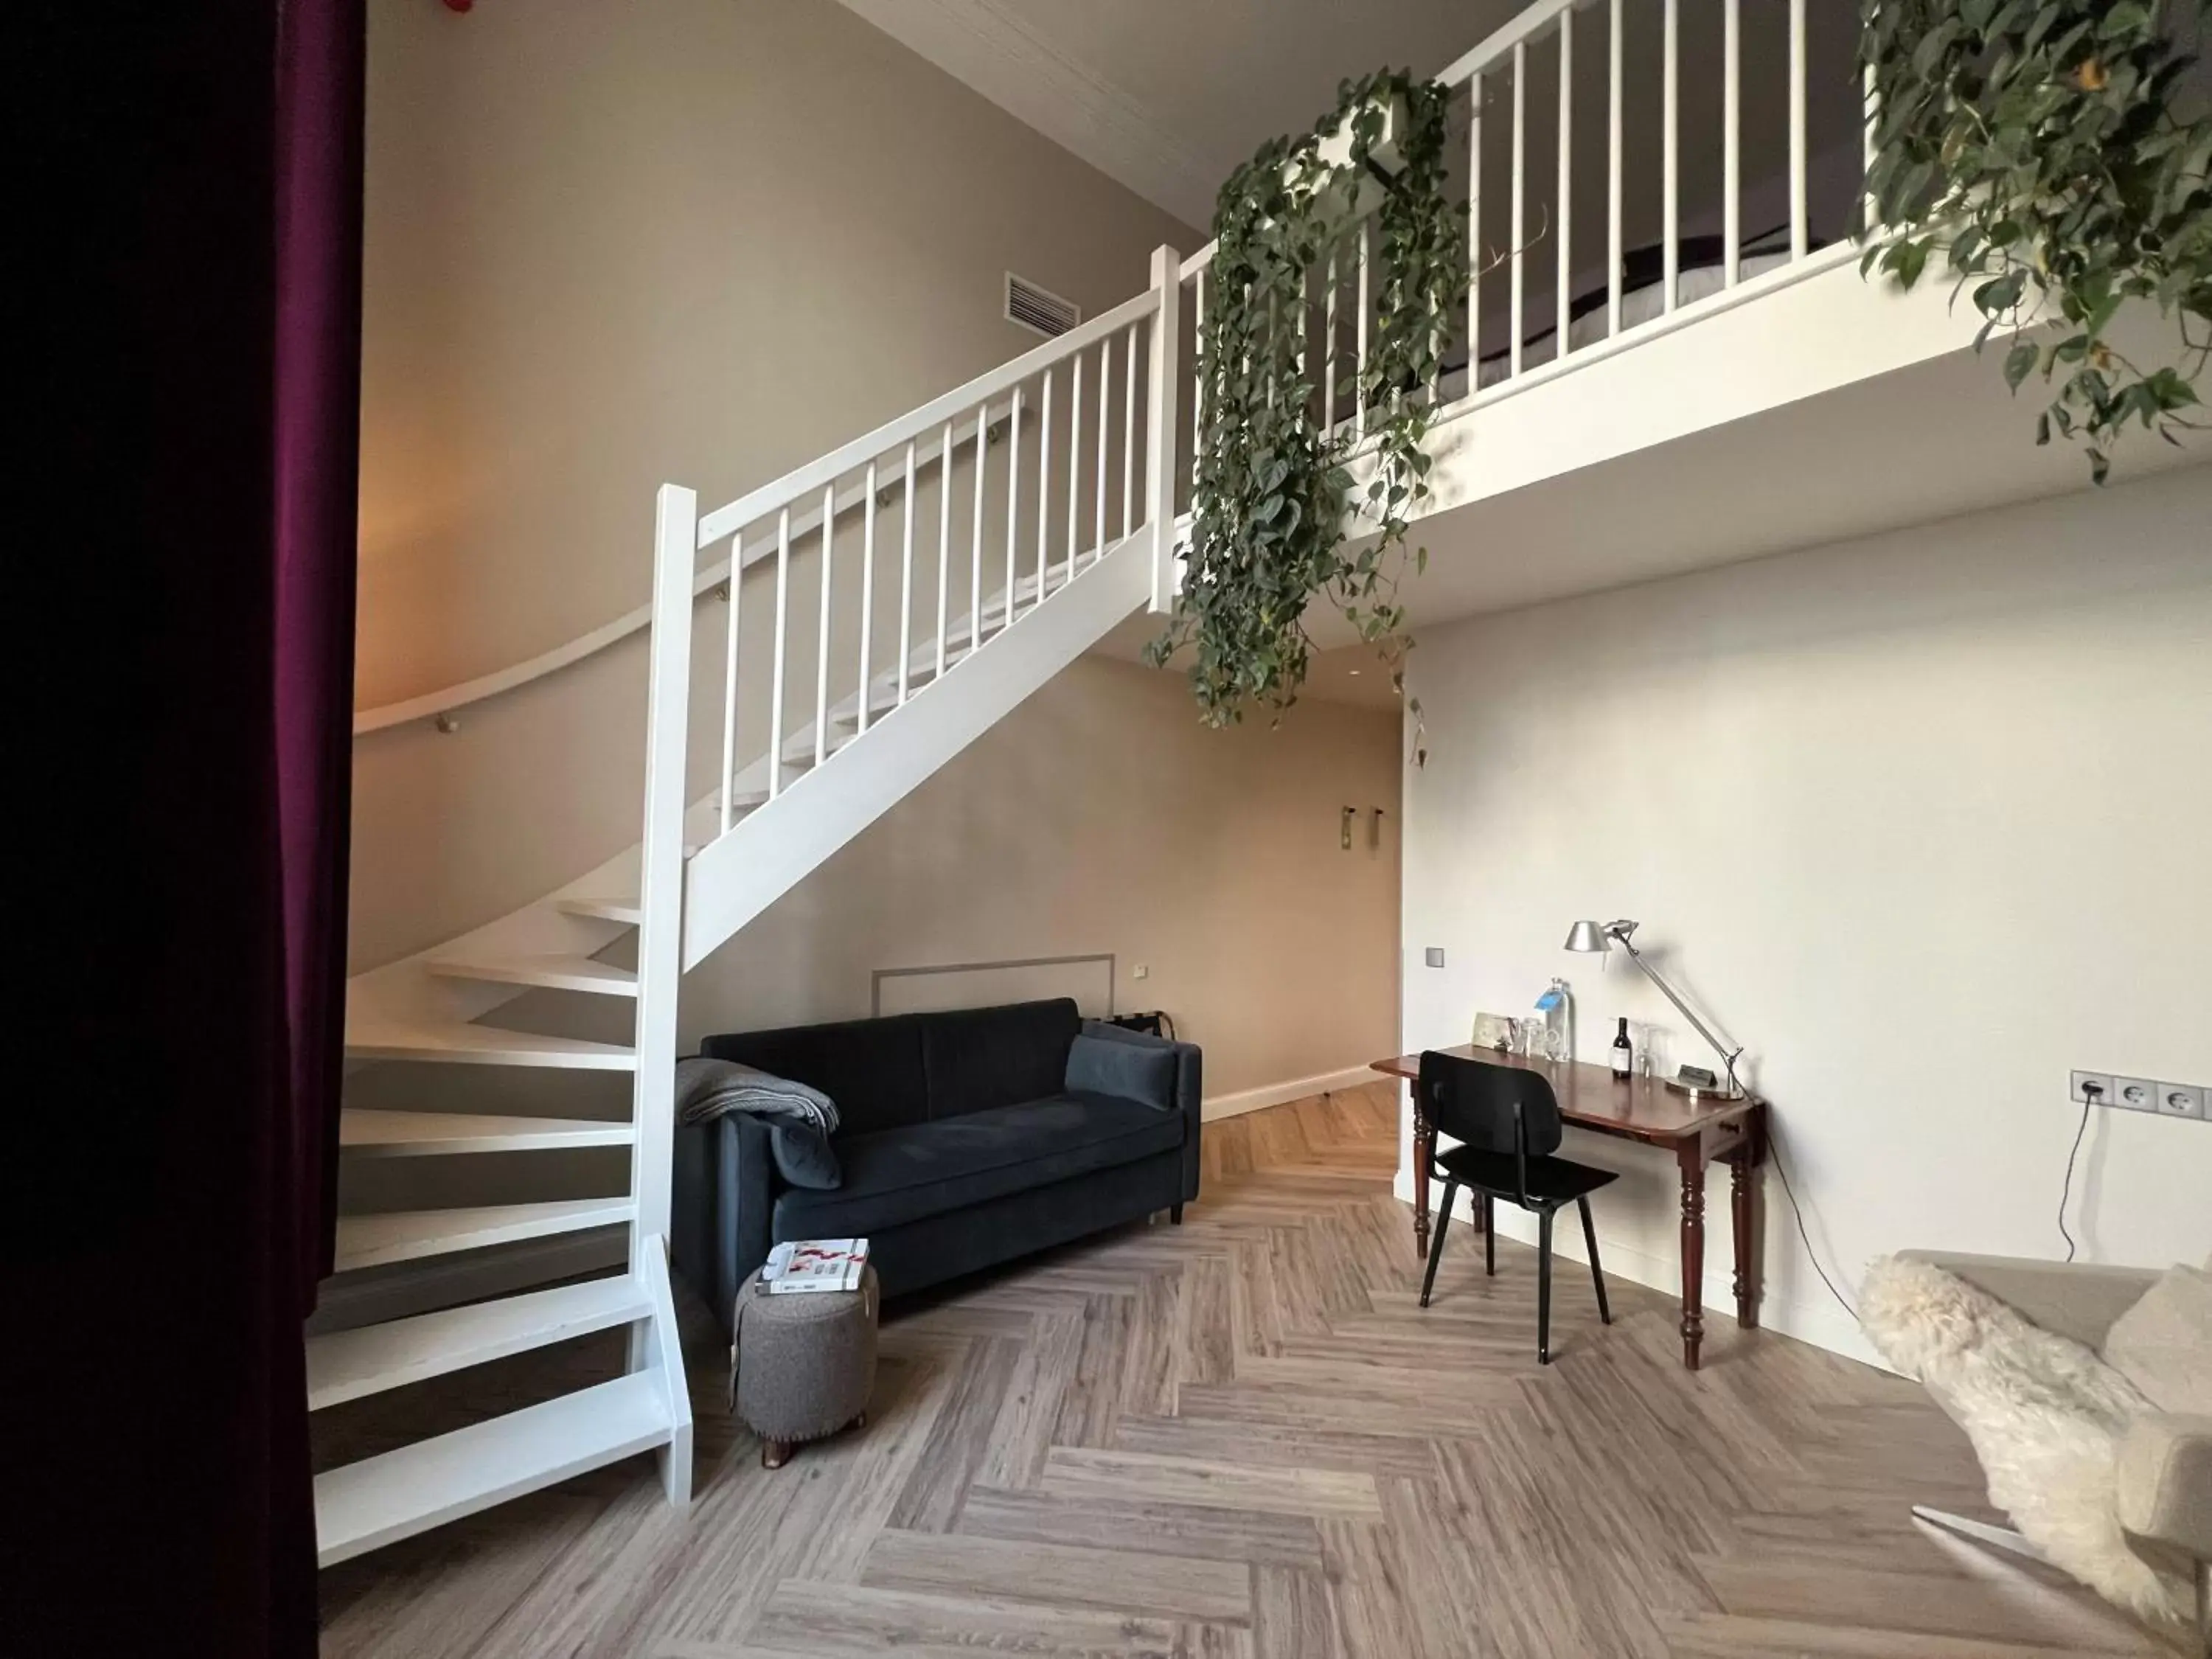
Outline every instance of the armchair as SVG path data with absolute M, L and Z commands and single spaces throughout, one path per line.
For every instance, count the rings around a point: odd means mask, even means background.
M 2185 1571 L 2193 1583 L 2197 1638 L 2212 1653 L 2212 1415 L 2144 1410 L 2137 1391 L 2100 1358 L 2115 1325 L 2162 1278 L 2158 1270 L 1911 1250 L 1877 1264 L 1869 1275 L 1860 1315 L 1875 1344 L 1967 1431 L 1990 1481 L 1991 1498 L 2022 1526 L 2018 1533 L 1918 1505 L 1914 1515 L 1960 1535 L 2060 1566 L 2112 1600 L 2142 1613 L 2184 1616 L 2173 1582 Z M 2020 1389 L 2023 1380 L 2041 1389 L 2033 1398 Z

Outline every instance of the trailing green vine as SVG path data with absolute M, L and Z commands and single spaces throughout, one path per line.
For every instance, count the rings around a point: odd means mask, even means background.
M 2033 374 L 2051 394 L 2037 427 L 2039 444 L 2058 436 L 2083 444 L 2097 483 L 2107 477 L 2112 446 L 2133 421 L 2176 443 L 2180 432 L 2200 429 L 2197 383 L 2212 351 L 2212 118 L 2181 116 L 2175 95 L 2193 59 L 2179 42 L 2172 9 L 2143 0 L 1862 0 L 1861 65 L 1873 73 L 1879 109 L 1869 185 L 1881 225 L 1905 228 L 1889 239 L 1869 238 L 1861 270 L 1877 267 L 1909 289 L 1940 253 L 1984 319 L 1977 349 L 2002 330 L 2009 340 L 2003 374 L 2015 393 Z M 2109 331 L 2124 302 L 2148 300 L 2178 325 L 2181 351 L 2175 365 L 2139 366 L 2114 345 Z M 2202 33 L 2212 0 L 2179 0 Z
M 1466 294 L 1465 209 L 1445 197 L 1445 89 L 1389 70 L 1342 84 L 1336 108 L 1307 135 L 1270 141 L 1224 183 L 1217 202 L 1216 246 L 1199 326 L 1203 419 L 1198 430 L 1192 543 L 1183 590 L 1164 634 L 1147 648 L 1155 665 L 1188 647 L 1194 696 L 1208 724 L 1233 724 L 1253 705 L 1279 714 L 1296 700 L 1312 649 L 1304 621 L 1310 603 L 1322 596 L 1395 666 L 1406 647 L 1398 590 L 1409 516 L 1428 492 L 1430 404 L 1452 308 Z M 1326 431 L 1317 377 L 1329 354 L 1309 349 L 1308 276 L 1327 270 L 1333 248 L 1350 253 L 1346 202 L 1364 182 L 1388 178 L 1374 221 L 1376 295 L 1366 360 L 1336 409 L 1364 410 L 1364 438 L 1374 452 L 1371 479 L 1354 502 L 1350 426 Z M 1392 137 L 1396 170 L 1384 175 L 1375 158 L 1394 101 L 1404 115 Z M 1323 160 L 1322 144 L 1341 130 L 1349 136 L 1347 162 Z M 1363 520 L 1355 546 L 1345 533 L 1347 509 Z

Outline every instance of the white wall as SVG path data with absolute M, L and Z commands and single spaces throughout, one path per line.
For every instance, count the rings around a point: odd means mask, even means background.
M 1625 962 L 1567 955 L 1559 946 L 1575 918 L 1638 917 L 1656 960 L 1750 1048 L 1747 1075 L 1772 1103 L 1778 1138 L 1822 1259 L 1849 1293 L 1874 1255 L 1915 1245 L 2045 1256 L 2063 1254 L 2054 1217 L 2079 1109 L 2066 1098 L 2069 1067 L 2106 1069 L 2212 1085 L 2212 467 L 1420 632 L 1408 683 L 1425 707 L 1431 759 L 1407 781 L 1402 1034 L 1408 1048 L 1467 1042 L 1474 1010 L 1523 1012 L 1553 974 L 1575 984 L 1583 1059 L 1601 1059 L 1618 1014 L 1673 1027 L 1668 1063 L 1702 1059 L 1695 1036 Z M 2087 1259 L 2159 1265 L 2212 1251 L 2212 1124 L 2099 1111 L 2088 1125 L 2069 1219 Z M 1626 1143 L 1572 1134 L 1567 1153 L 1626 1172 L 1595 1201 L 1607 1268 L 1671 1288 L 1679 1278 L 1672 1164 Z M 1778 1181 L 1768 1177 L 1766 1322 L 1849 1352 L 1869 1352 L 1809 1269 Z M 1725 1172 L 1711 1189 L 1707 1308 L 1728 1307 Z M 1420 967 L 1424 945 L 1446 947 L 1446 969 Z

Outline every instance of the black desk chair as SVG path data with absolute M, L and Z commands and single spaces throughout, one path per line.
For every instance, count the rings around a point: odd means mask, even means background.
M 1463 1185 L 1481 1197 L 1486 1274 L 1494 1274 L 1494 1198 L 1503 1198 L 1537 1214 L 1540 1226 L 1539 1297 L 1539 1360 L 1547 1364 L 1553 1224 L 1555 1211 L 1571 1200 L 1579 1209 L 1601 1322 L 1610 1325 L 1609 1308 L 1587 1194 L 1616 1178 L 1615 1174 L 1553 1156 L 1563 1139 L 1563 1121 L 1549 1081 L 1538 1073 L 1429 1051 L 1421 1054 L 1418 1085 L 1428 1120 L 1440 1133 L 1462 1144 L 1434 1156 L 1431 1174 L 1445 1181 L 1419 1301 L 1427 1307 L 1456 1192 Z

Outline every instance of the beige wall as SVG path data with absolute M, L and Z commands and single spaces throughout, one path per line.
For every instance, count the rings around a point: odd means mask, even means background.
M 652 491 L 667 478 L 690 484 L 707 506 L 734 497 L 1036 343 L 1001 318 L 1003 272 L 1012 268 L 1097 312 L 1142 289 L 1151 248 L 1197 237 L 829 0 L 532 0 L 454 15 L 434 0 L 390 0 L 372 10 L 368 112 L 360 702 L 372 706 L 503 666 L 611 619 L 647 597 Z
M 1397 723 L 1394 714 L 1318 702 L 1302 703 L 1278 730 L 1262 723 L 1218 732 L 1200 726 L 1182 676 L 1089 657 L 1047 686 L 744 931 L 685 981 L 684 1035 L 867 1014 L 874 969 L 1106 951 L 1117 957 L 1121 1007 L 1164 1007 L 1183 1036 L 1205 1047 L 1208 1097 L 1359 1067 L 1395 1041 Z M 1340 849 L 1340 808 L 1363 810 L 1352 851 Z M 1386 808 L 1380 847 L 1370 849 L 1365 808 Z
M 674 477 L 713 506 L 1036 343 L 1000 318 L 1002 273 L 1011 267 L 1098 311 L 1142 289 L 1152 246 L 1199 240 L 828 0 L 536 0 L 453 15 L 433 0 L 391 0 L 372 17 L 360 702 L 368 706 L 496 669 L 609 620 L 646 596 L 653 489 Z M 1064 674 L 743 933 L 686 986 L 686 1032 L 866 1013 L 874 969 L 1100 951 L 1120 956 L 1122 1006 L 1164 1006 L 1206 1050 L 1210 1095 L 1357 1067 L 1394 1037 L 1396 735 L 1392 716 L 1310 704 L 1279 730 L 1203 731 L 1179 679 L 1100 659 Z M 420 725 L 369 736 L 356 745 L 353 948 L 356 971 L 423 948 L 530 901 L 636 840 L 643 715 L 640 640 L 569 672 L 466 711 L 451 736 Z M 603 1084 L 386 1066 L 362 1074 L 356 1097 L 422 1106 L 498 1095 L 551 1110 Z M 535 998 L 501 1016 L 578 1031 L 621 1010 Z M 1339 807 L 1389 806 L 1380 852 L 1337 850 Z M 700 608 L 699 699 L 719 675 L 720 611 Z M 811 681 L 811 611 L 798 617 L 794 686 Z M 693 780 L 704 788 L 714 721 L 701 719 Z M 768 617 L 747 583 L 748 647 Z
M 1142 289 L 1152 247 L 1198 238 L 829 0 L 536 0 L 454 15 L 434 0 L 387 0 L 371 16 L 358 703 L 368 708 L 501 668 L 605 623 L 647 598 L 653 489 L 674 479 L 713 507 L 1037 343 L 1001 318 L 1003 272 L 1013 269 L 1097 312 Z M 422 724 L 371 735 L 356 745 L 352 969 L 380 965 L 511 911 L 636 841 L 645 666 L 641 635 L 568 673 L 467 711 L 452 736 Z M 719 667 L 719 606 L 702 606 L 702 683 Z M 799 608 L 794 684 L 811 675 L 810 611 Z M 748 641 L 763 642 L 768 611 L 748 587 Z M 698 778 L 715 734 L 701 719 Z M 794 569 L 795 591 L 810 592 L 809 554 Z
M 2212 1085 L 2207 823 L 2212 823 L 2212 467 L 1422 632 L 1408 673 L 1425 712 L 1430 762 L 1407 778 L 1404 1024 L 1409 1044 L 1465 1042 L 1474 1010 L 1522 1013 L 1553 974 L 1574 985 L 1583 1058 L 1601 1059 L 1618 1015 L 1670 1027 L 1668 1062 L 1709 1061 L 1693 1033 L 1622 960 L 1567 955 L 1560 946 L 1574 919 L 1639 918 L 1639 940 L 1748 1050 L 1820 1258 L 1849 1292 L 1872 1256 L 1911 1245 L 2053 1257 L 2065 1248 L 2053 1219 L 2080 1109 L 2067 1099 L 2073 1067 Z M 2100 1110 L 2083 1143 L 2069 1218 L 2086 1259 L 2160 1265 L 2212 1250 L 2212 1124 Z M 1619 1142 L 1571 1135 L 1569 1153 L 1625 1172 L 1593 1201 L 1607 1267 L 1662 1285 L 1677 1281 L 1676 1176 L 1667 1160 Z M 1777 1181 L 1767 1182 L 1768 1323 L 1858 1352 L 1855 1328 L 1813 1275 Z M 1723 1305 L 1729 1264 L 1724 1222 L 1708 1236 L 1708 1305 Z M 1726 1179 L 1712 1182 L 1710 1216 L 1726 1217 Z M 1418 966 L 1429 945 L 1447 948 L 1444 970 Z
M 1204 1047 L 1206 1095 L 1216 1109 L 1254 1103 L 1251 1092 L 1355 1071 L 1395 1046 L 1399 727 L 1392 712 L 1304 702 L 1277 730 L 1258 724 L 1217 732 L 1200 726 L 1182 677 L 1093 656 L 1056 678 L 724 946 L 684 981 L 681 1038 L 688 1051 L 703 1032 L 866 1016 L 876 969 L 1100 953 L 1116 957 L 1118 1006 L 1166 1009 L 1182 1036 Z M 580 1196 L 620 1188 L 618 1155 L 538 1152 L 472 1158 L 390 1160 L 349 1166 L 343 1200 L 353 1210 Z M 629 1079 L 617 1074 L 391 1065 L 365 1068 L 349 1083 L 355 1105 L 617 1116 L 626 1111 Z M 501 1010 L 500 1024 L 627 1042 L 626 1004 L 535 992 Z M 1352 851 L 1340 848 L 1340 811 L 1362 809 Z M 1366 808 L 1385 807 L 1379 844 L 1370 848 Z

